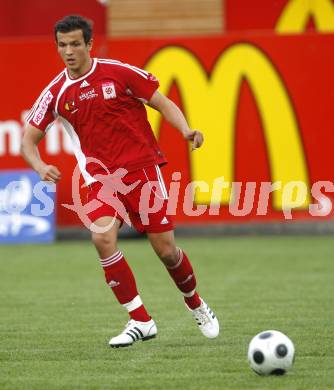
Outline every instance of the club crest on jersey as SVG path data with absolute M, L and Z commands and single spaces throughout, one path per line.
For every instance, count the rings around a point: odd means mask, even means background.
M 109 83 L 102 84 L 102 88 L 104 99 L 106 100 L 114 98 L 116 98 L 116 93 L 115 86 L 113 82 L 107 82 Z
M 75 100 L 71 100 L 64 103 L 66 104 L 64 106 L 65 110 L 69 111 L 71 112 L 75 110 L 76 108 L 74 101 Z

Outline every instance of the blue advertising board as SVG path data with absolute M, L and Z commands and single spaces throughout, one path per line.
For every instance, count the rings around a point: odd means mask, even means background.
M 42 242 L 50 242 L 54 241 L 55 235 L 55 188 L 54 184 L 41 181 L 39 175 L 35 172 L 31 170 L 6 170 L 0 172 L 0 244 L 15 243 Z

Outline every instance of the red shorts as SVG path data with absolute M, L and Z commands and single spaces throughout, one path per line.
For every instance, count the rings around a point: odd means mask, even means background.
M 101 217 L 108 216 L 116 217 L 122 223 L 125 221 L 132 224 L 135 229 L 140 232 L 157 233 L 169 231 L 174 229 L 173 222 L 170 216 L 166 214 L 168 199 L 167 191 L 163 180 L 159 166 L 152 166 L 128 173 L 124 176 L 115 180 L 116 175 L 111 177 L 106 175 L 101 180 L 90 185 L 88 195 L 88 203 L 97 199 L 100 206 L 88 214 L 89 219 L 93 222 Z

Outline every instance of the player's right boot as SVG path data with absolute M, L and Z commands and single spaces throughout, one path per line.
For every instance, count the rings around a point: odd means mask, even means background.
M 156 337 L 157 333 L 157 328 L 155 323 L 153 319 L 147 322 L 142 322 L 131 319 L 127 324 L 124 329 L 122 333 L 115 337 L 111 338 L 109 345 L 113 348 L 125 347 L 130 346 L 135 342 L 140 340 L 144 341 Z
M 210 338 L 216 338 L 219 334 L 219 323 L 217 317 L 207 304 L 206 304 L 201 297 L 201 305 L 197 308 L 192 310 L 186 305 L 189 310 L 191 311 L 194 318 L 200 330 L 205 337 Z

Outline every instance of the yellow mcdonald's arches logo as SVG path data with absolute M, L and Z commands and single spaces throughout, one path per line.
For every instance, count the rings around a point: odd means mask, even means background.
M 283 83 L 273 65 L 261 50 L 249 44 L 241 43 L 230 47 L 221 54 L 209 77 L 198 59 L 189 51 L 181 47 L 171 46 L 161 49 L 147 62 L 146 69 L 160 78 L 161 92 L 167 95 L 173 82 L 177 84 L 183 103 L 184 111 L 191 128 L 203 130 L 206 141 L 201 149 L 190 154 L 192 181 L 204 180 L 212 188 L 216 178 L 223 176 L 225 181 L 231 183 L 234 178 L 234 135 L 239 93 L 242 80 L 246 79 L 253 93 L 261 115 L 266 142 L 272 182 L 281 181 L 283 189 L 285 184 L 292 181 L 303 181 L 308 187 L 308 174 L 298 127 L 293 108 Z M 208 192 L 197 192 L 195 198 L 196 204 L 209 204 L 212 199 L 215 203 L 228 204 L 231 194 L 231 188 L 220 191 Z M 148 115 L 156 136 L 159 137 L 160 116 L 155 110 L 149 110 Z M 278 190 L 273 193 L 273 206 L 278 209 L 283 209 L 282 190 Z M 310 204 L 307 195 L 303 208 Z M 250 155 L 250 159 L 255 157 Z
M 310 17 L 313 17 L 317 30 L 321 32 L 334 32 L 334 3 L 330 0 L 290 0 L 285 7 L 277 23 L 275 30 L 279 33 L 300 33 L 304 31 Z

